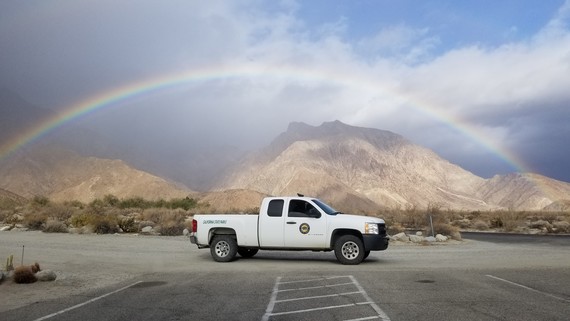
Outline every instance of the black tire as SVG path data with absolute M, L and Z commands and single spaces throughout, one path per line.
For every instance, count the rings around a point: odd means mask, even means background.
M 364 259 L 365 253 L 363 243 L 361 239 L 353 235 L 343 235 L 336 240 L 334 249 L 336 258 L 341 264 L 348 265 L 356 265 L 361 263 Z
M 366 259 L 369 255 L 371 251 L 367 250 L 366 252 L 365 250 L 364 258 L 362 259 Z
M 237 251 L 237 252 L 241 257 L 246 258 L 250 258 L 257 254 L 258 250 L 259 249 L 251 248 L 247 248 L 239 247 Z
M 210 249 L 211 255 L 215 261 L 220 262 L 228 262 L 234 259 L 238 249 L 237 243 L 235 237 L 231 235 L 215 235 L 210 245 Z

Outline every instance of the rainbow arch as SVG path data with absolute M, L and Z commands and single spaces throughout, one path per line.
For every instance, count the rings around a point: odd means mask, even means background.
M 527 170 L 525 164 L 515 155 L 478 131 L 474 126 L 448 113 L 428 102 L 419 100 L 404 93 L 398 91 L 367 77 L 357 73 L 303 69 L 296 67 L 271 66 L 251 64 L 249 65 L 219 66 L 207 67 L 166 74 L 131 83 L 99 93 L 84 100 L 66 107 L 52 117 L 41 122 L 14 137 L 9 141 L 0 146 L 0 160 L 57 128 L 73 120 L 87 115 L 97 110 L 128 103 L 145 96 L 154 95 L 172 89 L 210 81 L 240 79 L 261 79 L 266 78 L 280 80 L 289 80 L 316 83 L 336 84 L 373 92 L 378 92 L 401 101 L 405 101 L 412 108 L 448 125 L 493 153 L 521 173 Z

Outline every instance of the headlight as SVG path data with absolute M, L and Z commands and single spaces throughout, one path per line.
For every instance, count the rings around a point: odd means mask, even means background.
M 379 234 L 378 224 L 376 223 L 365 223 L 365 234 Z

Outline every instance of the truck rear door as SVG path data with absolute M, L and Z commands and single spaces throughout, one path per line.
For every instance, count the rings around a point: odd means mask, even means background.
M 260 212 L 258 231 L 259 237 L 259 243 L 261 247 L 269 247 L 284 248 L 284 224 L 285 214 L 284 216 L 285 203 L 285 199 L 274 198 L 276 199 L 269 199 L 267 203 L 262 205 Z

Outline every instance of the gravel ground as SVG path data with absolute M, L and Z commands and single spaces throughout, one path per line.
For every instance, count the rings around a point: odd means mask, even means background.
M 17 284 L 5 279 L 0 285 L 1 296 L 0 301 L 0 312 L 9 310 L 35 302 L 77 294 L 125 281 L 149 273 L 165 271 L 178 271 L 184 268 L 184 264 L 190 261 L 190 243 L 187 237 L 173 237 L 130 235 L 99 235 L 51 234 L 35 231 L 29 232 L 0 232 L 0 261 L 3 267 L 9 255 L 14 255 L 14 266 L 20 266 L 22 258 L 22 246 L 24 246 L 24 266 L 38 262 L 43 270 L 53 270 L 58 275 L 55 282 L 38 282 L 31 284 Z

